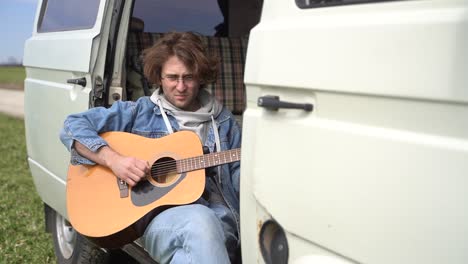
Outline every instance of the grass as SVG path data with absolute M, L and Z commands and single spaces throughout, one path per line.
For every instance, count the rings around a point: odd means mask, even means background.
M 24 84 L 24 80 L 26 76 L 24 67 L 20 66 L 3 66 L 1 67 L 0 68 L 0 87 L 4 88 L 19 89 L 23 89 Z
M 0 114 L 0 164 L 0 264 L 29 263 L 56 263 L 51 237 L 45 230 L 43 207 L 42 201 L 36 192 L 28 167 L 25 140 L 23 120 L 10 117 Z

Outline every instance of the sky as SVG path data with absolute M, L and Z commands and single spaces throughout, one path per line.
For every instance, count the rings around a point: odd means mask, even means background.
M 38 0 L 0 0 L 0 63 L 8 62 L 11 57 L 14 57 L 17 62 L 22 61 L 24 49 L 24 43 L 32 34 Z

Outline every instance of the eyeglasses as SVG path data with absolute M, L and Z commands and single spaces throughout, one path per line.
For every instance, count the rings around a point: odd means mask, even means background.
M 181 79 L 183 83 L 187 85 L 191 85 L 194 84 L 195 80 L 194 76 L 190 74 L 181 76 L 174 74 L 169 74 L 162 77 L 160 78 L 166 80 L 171 84 L 178 84 Z

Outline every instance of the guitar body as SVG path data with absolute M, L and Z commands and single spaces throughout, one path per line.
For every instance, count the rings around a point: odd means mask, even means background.
M 180 173 L 170 171 L 159 177 L 148 175 L 146 181 L 141 181 L 133 188 L 129 186 L 123 192 L 127 192 L 128 197 L 120 197 L 123 191 L 119 190 L 127 185 L 121 184 L 109 168 L 98 165 L 71 165 L 68 172 L 67 187 L 67 207 L 69 220 L 77 232 L 92 239 L 103 247 L 119 247 L 134 240 L 141 235 L 134 232 L 132 225 L 157 208 L 162 208 L 166 206 L 188 204 L 194 202 L 202 195 L 205 185 L 205 173 L 203 169 Z M 159 139 L 152 139 L 124 132 L 109 132 L 101 134 L 111 148 L 123 155 L 135 157 L 149 162 L 150 166 L 161 165 L 157 168 L 165 168 L 178 160 L 198 156 L 203 154 L 201 142 L 195 133 L 187 131 L 180 131 Z

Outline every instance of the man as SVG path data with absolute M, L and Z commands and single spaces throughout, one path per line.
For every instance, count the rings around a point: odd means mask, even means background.
M 142 97 L 135 102 L 127 101 L 118 101 L 109 108 L 97 107 L 82 113 L 71 115 L 65 120 L 60 139 L 71 152 L 71 164 L 99 164 L 110 168 L 118 178 L 133 186 L 146 177 L 150 166 L 146 161 L 122 155 L 111 149 L 99 134 L 108 131 L 124 131 L 148 137 L 161 137 L 179 130 L 189 130 L 197 133 L 204 145 L 212 151 L 226 150 L 240 147 L 241 138 L 240 129 L 232 114 L 217 101 L 204 89 L 204 85 L 216 79 L 218 69 L 217 59 L 209 56 L 199 37 L 192 33 L 181 33 L 173 32 L 164 35 L 155 45 L 144 52 L 144 75 L 152 82 L 160 86 L 150 97 Z M 239 162 L 233 162 L 212 170 L 215 175 L 207 178 L 204 195 L 193 204 L 174 207 L 165 210 L 152 219 L 147 226 L 142 238 L 144 246 L 153 258 L 160 263 L 227 263 L 235 257 L 239 244 L 238 234 L 239 230 Z

